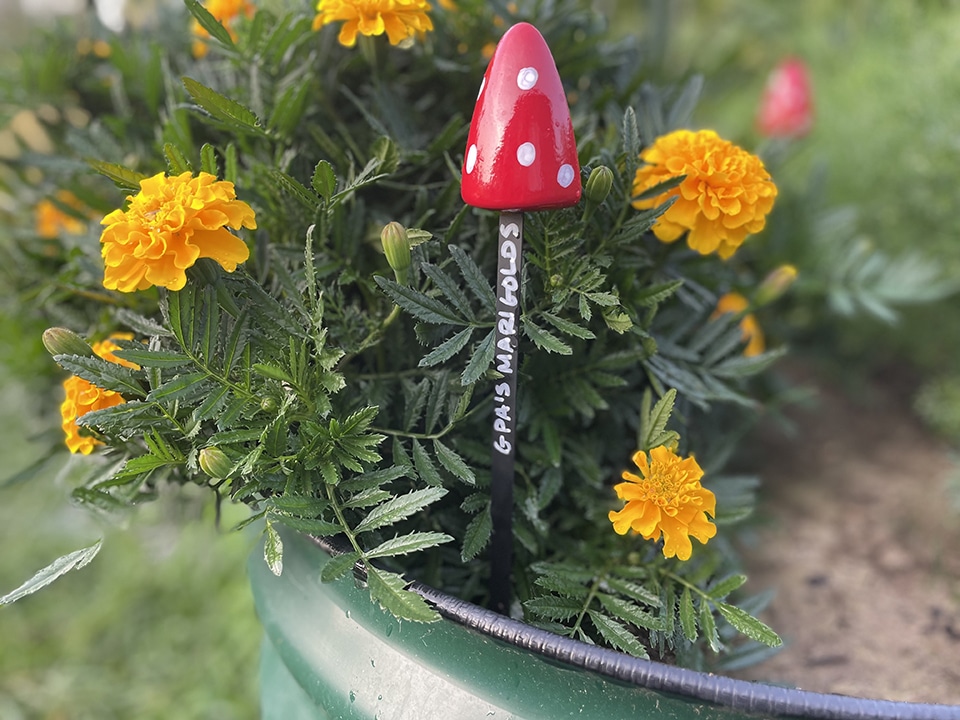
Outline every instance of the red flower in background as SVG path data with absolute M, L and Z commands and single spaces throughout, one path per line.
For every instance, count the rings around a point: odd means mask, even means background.
M 811 86 L 807 67 L 802 60 L 795 58 L 786 58 L 770 74 L 762 98 L 757 118 L 757 128 L 762 135 L 769 137 L 799 138 L 805 136 L 811 128 L 813 115 Z

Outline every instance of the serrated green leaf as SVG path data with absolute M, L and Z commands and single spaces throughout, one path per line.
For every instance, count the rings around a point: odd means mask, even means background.
M 677 279 L 650 286 L 634 297 L 634 300 L 640 305 L 647 307 L 653 307 L 661 303 L 675 293 L 685 282 L 681 279 Z
M 264 547 L 264 559 L 272 573 L 277 576 L 282 575 L 283 565 L 283 544 L 281 539 L 270 520 L 267 520 L 265 527 L 266 539 Z
M 581 602 L 586 599 L 590 592 L 589 588 L 582 583 L 573 581 L 568 578 L 562 576 L 551 574 L 539 575 L 534 582 L 539 587 L 556 594 L 576 599 Z
M 723 647 L 718 634 L 714 617 L 708 603 L 701 603 L 699 617 L 700 625 L 703 635 L 706 639 L 709 646 L 713 652 L 717 653 L 721 651 Z
M 148 176 L 146 175 L 126 168 L 117 164 L 87 158 L 86 162 L 97 172 L 113 181 L 120 189 L 138 191 L 140 190 L 140 182 Z
M 449 250 L 461 273 L 469 289 L 480 302 L 485 311 L 492 313 L 496 311 L 496 297 L 493 289 L 481 269 L 465 251 L 454 245 L 448 245 Z
M 332 582 L 344 576 L 347 572 L 351 571 L 359 559 L 359 554 L 355 552 L 332 556 L 322 568 L 320 576 L 321 582 L 327 583 Z
M 181 464 L 182 460 L 166 457 L 159 457 L 152 454 L 148 454 L 128 459 L 122 469 L 113 476 L 112 480 L 120 481 L 153 471 L 161 467 Z
M 595 339 L 595 334 L 590 330 L 565 319 L 547 312 L 543 312 L 541 316 L 562 333 L 581 339 Z
M 93 544 L 59 557 L 18 587 L 0 598 L 0 606 L 8 605 L 49 585 L 64 575 L 72 571 L 81 569 L 91 561 L 101 549 L 102 539 Z
M 451 358 L 466 346 L 471 339 L 474 329 L 473 327 L 468 327 L 453 335 L 435 348 L 421 359 L 418 364 L 419 367 L 431 367 L 447 360 Z
M 438 440 L 434 440 L 433 444 L 436 455 L 441 464 L 456 477 L 463 482 L 471 486 L 476 484 L 476 478 L 474 472 L 456 452 L 449 448 Z
M 454 279 L 438 267 L 429 263 L 421 263 L 421 270 L 433 283 L 461 316 L 469 320 L 474 320 L 474 315 L 468 299 Z
M 171 176 L 189 172 L 192 173 L 192 167 L 189 161 L 181 150 L 172 143 L 165 143 L 163 147 L 163 153 L 167 160 L 168 172 Z
M 571 347 L 548 331 L 541 328 L 524 317 L 521 323 L 526 334 L 535 344 L 539 348 L 549 353 L 555 353 L 563 355 L 570 355 L 573 351 Z
M 272 516 L 276 521 L 298 532 L 320 537 L 337 535 L 343 532 L 343 527 L 338 524 L 318 519 L 311 519 L 280 514 L 277 514 Z
M 259 375 L 271 379 L 292 384 L 295 382 L 294 379 L 287 370 L 267 363 L 255 363 L 251 369 Z
M 676 389 L 671 388 L 663 395 L 646 417 L 642 418 L 643 435 L 641 445 L 643 449 L 648 451 L 657 445 L 650 444 L 663 435 L 673 409 L 677 393 Z
M 405 589 L 406 583 L 401 576 L 368 566 L 368 585 L 371 597 L 385 610 L 402 620 L 426 623 L 438 621 L 440 617 L 438 613 L 427 605 L 423 598 L 415 593 Z
M 784 355 L 786 351 L 782 349 L 777 349 L 752 356 L 739 356 L 730 358 L 710 368 L 709 372 L 716 376 L 726 378 L 741 378 L 755 375 L 763 371 Z
M 682 631 L 687 639 L 692 642 L 697 638 L 697 623 L 696 614 L 689 587 L 684 587 L 680 600 L 679 609 L 679 614 Z
M 464 562 L 468 562 L 477 556 L 486 546 L 491 538 L 492 530 L 492 520 L 490 511 L 489 500 L 484 507 L 471 521 L 465 530 L 461 557 Z
M 496 330 L 491 330 L 478 344 L 472 355 L 471 359 L 461 374 L 460 379 L 461 385 L 470 385 L 476 382 L 487 370 L 494 359 L 496 350 L 495 341 Z
M 156 351 L 145 349 L 123 349 L 114 351 L 113 355 L 145 367 L 168 369 L 182 366 L 192 362 L 189 357 L 181 353 L 164 351 Z
M 523 603 L 524 608 L 536 616 L 553 620 L 566 620 L 579 614 L 583 608 L 583 603 L 576 599 L 551 594 L 530 599 Z
M 447 492 L 444 488 L 430 487 L 405 494 L 395 498 L 376 507 L 360 522 L 354 530 L 354 534 L 359 534 L 395 523 L 410 516 L 444 496 Z
M 364 508 L 376 505 L 392 497 L 391 493 L 379 487 L 373 487 L 362 490 L 346 500 L 342 502 L 341 507 L 345 509 L 358 508 Z
M 189 11 L 197 20 L 200 25 L 214 38 L 228 48 L 234 47 L 234 43 L 229 33 L 217 19 L 196 0 L 184 0 L 185 5 Z
M 439 472 L 434 465 L 429 455 L 417 439 L 414 439 L 412 443 L 412 452 L 415 469 L 421 480 L 432 486 L 442 486 L 442 478 Z
M 655 616 L 633 603 L 605 593 L 598 593 L 597 598 L 607 611 L 621 620 L 650 630 L 663 631 L 666 627 L 664 620 Z
M 778 647 L 782 645 L 782 639 L 769 626 L 738 607 L 724 602 L 715 602 L 716 608 L 729 624 L 744 635 L 755 641 L 773 647 Z
M 327 160 L 320 160 L 316 165 L 312 179 L 312 186 L 316 193 L 325 200 L 329 201 L 336 189 L 336 179 L 332 165 Z
M 198 371 L 179 376 L 163 384 L 149 393 L 146 400 L 155 402 L 166 401 L 171 401 L 199 391 L 208 386 L 206 373 Z
M 269 505 L 282 513 L 287 513 L 307 517 L 314 517 L 320 515 L 323 511 L 329 507 L 329 503 L 326 499 L 297 495 L 275 495 L 270 498 Z
M 423 550 L 434 546 L 452 541 L 454 538 L 448 534 L 436 532 L 413 532 L 406 535 L 393 538 L 382 543 L 366 553 L 367 558 L 387 557 L 402 555 Z
M 716 599 L 721 599 L 740 587 L 747 581 L 747 576 L 742 574 L 733 574 L 718 582 L 709 588 L 708 592 L 711 598 Z
M 288 174 L 276 169 L 274 169 L 269 172 L 270 177 L 276 181 L 278 185 L 301 204 L 305 209 L 311 212 L 316 211 L 320 199 L 295 178 Z
M 636 636 L 632 634 L 628 628 L 619 622 L 596 611 L 589 611 L 588 615 L 594 625 L 606 641 L 620 650 L 636 657 L 648 658 L 647 650 Z
M 215 118 L 238 128 L 261 133 L 260 121 L 253 112 L 239 103 L 229 98 L 189 77 L 183 77 L 182 81 L 186 89 L 197 105 Z
M 219 171 L 215 147 L 209 143 L 204 143 L 201 147 L 201 170 L 214 176 L 218 176 Z
M 460 317 L 451 309 L 438 300 L 428 296 L 410 287 L 401 285 L 383 276 L 375 276 L 375 281 L 380 287 L 391 299 L 396 304 L 416 318 L 432 324 L 450 324 L 460 326 L 469 325 L 468 321 Z
M 62 368 L 92 383 L 102 389 L 115 391 L 127 398 L 136 397 L 144 398 L 146 394 L 138 381 L 134 371 L 118 364 L 104 360 L 98 357 L 85 357 L 73 355 L 58 355 L 53 358 Z

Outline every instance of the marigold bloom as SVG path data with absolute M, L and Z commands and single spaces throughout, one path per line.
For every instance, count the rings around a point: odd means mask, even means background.
M 102 253 L 105 265 L 103 286 L 123 292 L 142 290 L 155 285 L 174 290 L 182 289 L 186 281 L 185 271 L 201 257 L 212 258 L 230 273 L 250 256 L 246 244 L 226 229 L 256 228 L 255 213 L 249 205 L 236 199 L 234 183 L 216 180 L 215 176 L 202 172 L 195 179 L 188 171 L 178 176 L 168 177 L 162 173 L 141 181 L 139 193 L 130 199 L 128 207 L 111 212 L 101 221 L 106 227 L 101 235 Z
M 316 6 L 317 14 L 313 23 L 313 29 L 318 30 L 325 25 L 335 22 L 343 22 L 338 39 L 341 44 L 347 47 L 354 47 L 358 33 L 368 36 L 381 35 L 385 32 L 391 45 L 397 45 L 419 33 L 433 30 L 433 25 L 428 13 L 431 8 L 428 0 L 320 0 Z
M 72 193 L 66 190 L 59 190 L 55 196 L 58 203 L 46 198 L 39 201 L 35 207 L 35 231 L 39 237 L 47 239 L 57 239 L 63 231 L 70 234 L 82 234 L 87 226 L 84 221 L 72 214 L 66 212 L 61 208 L 66 206 L 83 213 L 86 209 L 78 198 Z
M 608 516 L 616 532 L 623 535 L 632 530 L 648 540 L 659 540 L 662 532 L 664 541 L 663 550 L 664 556 L 687 560 L 692 554 L 691 535 L 704 544 L 716 534 L 716 527 L 707 516 L 715 517 L 716 499 L 714 494 L 700 485 L 703 471 L 693 457 L 681 458 L 664 445 L 651 449 L 649 459 L 644 451 L 634 453 L 633 461 L 640 470 L 640 476 L 628 471 L 621 473 L 626 482 L 615 485 L 618 497 L 627 502 L 623 509 L 610 512 Z
M 767 81 L 758 111 L 756 122 L 758 131 L 764 136 L 771 137 L 799 138 L 804 136 L 810 131 L 813 121 L 813 102 L 808 70 L 805 64 L 797 58 L 787 58 L 772 71 Z
M 71 453 L 90 454 L 101 442 L 92 436 L 82 434 L 76 420 L 89 412 L 115 406 L 125 402 L 124 398 L 118 393 L 108 390 L 104 390 L 79 377 L 72 376 L 63 382 L 66 397 L 61 405 L 62 428 L 65 434 L 65 442 Z M 92 344 L 93 352 L 105 360 L 138 370 L 138 365 L 117 357 L 113 352 L 120 347 L 113 341 L 119 339 L 132 339 L 132 334 L 119 333 L 106 340 Z
M 765 349 L 765 340 L 763 332 L 755 316 L 751 313 L 746 313 L 740 320 L 741 335 L 747 343 L 742 354 L 749 357 L 761 354 Z M 745 311 L 749 306 L 748 300 L 740 294 L 735 292 L 730 292 L 720 297 L 715 311 L 711 317 L 716 318 L 724 314 L 731 313 L 737 314 Z
M 686 176 L 680 185 L 651 199 L 634 201 L 633 206 L 639 209 L 652 208 L 675 196 L 677 200 L 657 221 L 653 228 L 655 235 L 663 242 L 674 242 L 688 230 L 687 245 L 702 254 L 716 252 L 724 259 L 729 258 L 743 242 L 746 237 L 763 229 L 767 215 L 772 208 L 777 189 L 760 159 L 731 143 L 720 138 L 713 130 L 696 131 L 678 130 L 660 138 L 642 152 L 640 158 L 648 164 L 637 169 L 633 191 L 637 196 L 659 184 L 680 176 Z
M 254 15 L 256 8 L 254 4 L 248 0 L 207 0 L 204 4 L 205 9 L 224 26 L 232 39 L 236 42 L 237 36 L 232 26 L 233 20 L 241 15 L 249 18 Z M 191 25 L 191 31 L 195 38 L 192 48 L 194 57 L 200 58 L 205 56 L 209 50 L 205 41 L 209 37 L 209 33 L 195 18 Z

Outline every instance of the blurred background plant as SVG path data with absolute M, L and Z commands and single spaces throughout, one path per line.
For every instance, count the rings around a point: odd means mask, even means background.
M 960 444 L 960 426 L 947 420 L 959 414 L 960 377 L 955 360 L 960 352 L 960 308 L 954 296 L 960 274 L 960 220 L 955 212 L 960 138 L 954 120 L 960 85 L 955 69 L 960 61 L 960 3 L 916 1 L 882 5 L 860 0 L 840 4 L 822 0 L 787 4 L 770 1 L 722 0 L 635 3 L 624 0 L 607 1 L 622 17 L 613 30 L 642 32 L 660 79 L 675 82 L 697 73 L 707 77 L 693 122 L 708 123 L 726 137 L 749 144 L 762 137 L 757 107 L 771 72 L 786 59 L 798 59 L 807 69 L 813 96 L 810 132 L 795 141 L 768 139 L 762 152 L 783 191 L 763 242 L 771 257 L 783 256 L 801 271 L 787 311 L 779 305 L 773 323 L 782 318 L 794 352 L 810 356 L 856 388 L 862 374 L 894 360 L 923 378 L 916 407 L 920 414 L 954 444 Z
M 960 343 L 960 318 L 951 302 L 913 307 L 910 303 L 946 297 L 954 288 L 942 278 L 960 274 L 960 249 L 953 237 L 960 223 L 953 212 L 957 137 L 950 110 L 960 89 L 955 73 L 960 3 L 919 1 L 880 5 L 861 0 L 838 4 L 823 0 L 800 4 L 716 0 L 637 3 L 607 0 L 613 31 L 638 32 L 652 81 L 679 86 L 700 73 L 707 78 L 690 126 L 709 126 L 749 148 L 762 141 L 754 118 L 769 74 L 785 57 L 799 57 L 808 69 L 815 98 L 811 129 L 800 141 L 767 140 L 763 153 L 782 191 L 767 231 L 749 250 L 764 258 L 740 284 L 751 288 L 787 263 L 800 270 L 793 290 L 773 314 L 757 307 L 758 322 L 775 345 L 787 339 L 804 355 L 856 372 L 893 357 L 905 358 L 934 378 L 920 394 L 917 408 L 960 443 L 960 378 L 951 371 Z M 109 529 L 124 539 L 109 550 L 115 556 L 65 580 L 76 603 L 45 595 L 0 611 L 0 716 L 130 717 L 170 717 L 171 697 L 194 703 L 177 707 L 178 717 L 253 717 L 252 689 L 258 635 L 243 577 L 235 572 L 253 541 L 242 533 L 207 542 L 213 523 L 192 523 L 193 538 L 182 537 L 182 515 L 209 516 L 212 509 L 202 500 L 165 500 L 151 508 L 136 530 Z M 54 409 L 60 398 L 48 394 L 57 369 L 40 346 L 40 332 L 49 325 L 94 326 L 97 318 L 71 316 L 69 296 L 92 270 L 69 240 L 72 228 L 97 236 L 100 228 L 70 223 L 99 217 L 113 208 L 99 198 L 113 185 L 78 163 L 72 196 L 57 195 L 45 178 L 71 169 L 45 165 L 47 143 L 94 142 L 84 154 L 129 164 L 130 157 L 116 157 L 108 111 L 100 135 L 86 133 L 91 102 L 152 113 L 178 110 L 161 106 L 161 58 L 129 28 L 145 22 L 169 23 L 171 45 L 192 53 L 192 39 L 181 31 L 187 16 L 180 8 L 154 15 L 154 4 L 131 2 L 124 33 L 116 35 L 86 10 L 71 18 L 25 18 L 5 6 L 11 38 L 1 65 L 8 93 L 0 124 L 0 154 L 27 154 L 35 170 L 25 177 L 4 171 L 2 209 L 19 220 L 0 229 L 4 267 L 43 266 L 18 262 L 16 232 L 45 237 L 41 221 L 62 224 L 61 240 L 40 249 L 70 259 L 57 296 L 33 299 L 38 313 L 23 313 L 22 296 L 0 295 L 0 325 L 5 407 L 34 407 L 40 417 L 25 421 L 23 412 L 5 414 L 7 468 L 22 468 L 37 459 L 29 438 L 56 424 L 42 409 Z M 86 513 L 71 511 L 36 543 L 36 519 L 63 505 L 49 484 L 23 483 L 6 489 L 0 524 L 5 547 L 17 546 L 0 564 L 0 587 L 9 588 L 52 556 L 105 532 Z M 60 53 L 19 54 L 16 41 L 39 23 L 63 44 Z M 122 79 L 107 58 L 114 53 L 129 54 L 142 74 Z M 41 213 L 28 219 L 9 201 L 13 194 L 33 192 Z M 122 146 L 149 148 L 158 139 L 132 130 Z M 190 633 L 203 626 L 211 639 L 200 654 Z M 17 286 L 28 291 L 36 279 L 20 276 Z M 105 687 L 121 689 L 105 707 Z M 878 320 L 868 323 L 846 319 L 864 313 Z M 207 548 L 201 558 L 188 549 L 201 544 Z M 200 686 L 207 696 L 191 695 Z

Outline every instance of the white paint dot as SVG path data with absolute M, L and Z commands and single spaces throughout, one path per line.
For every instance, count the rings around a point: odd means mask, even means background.
M 517 77 L 517 85 L 522 90 L 528 90 L 534 87 L 538 80 L 538 71 L 532 67 L 525 67 L 520 70 Z
M 482 94 L 485 87 L 486 80 L 486 76 L 485 75 L 482 79 L 481 85 L 477 95 L 477 99 L 479 99 Z
M 525 142 L 517 148 L 517 159 L 520 164 L 525 167 L 532 165 L 536 158 L 536 147 L 530 142 Z
M 465 166 L 467 174 L 471 174 L 476 164 L 478 150 L 476 144 L 472 144 L 468 150 Z
M 563 164 L 559 169 L 557 176 L 557 182 L 561 187 L 566 188 L 573 182 L 575 175 L 573 167 L 569 164 Z

